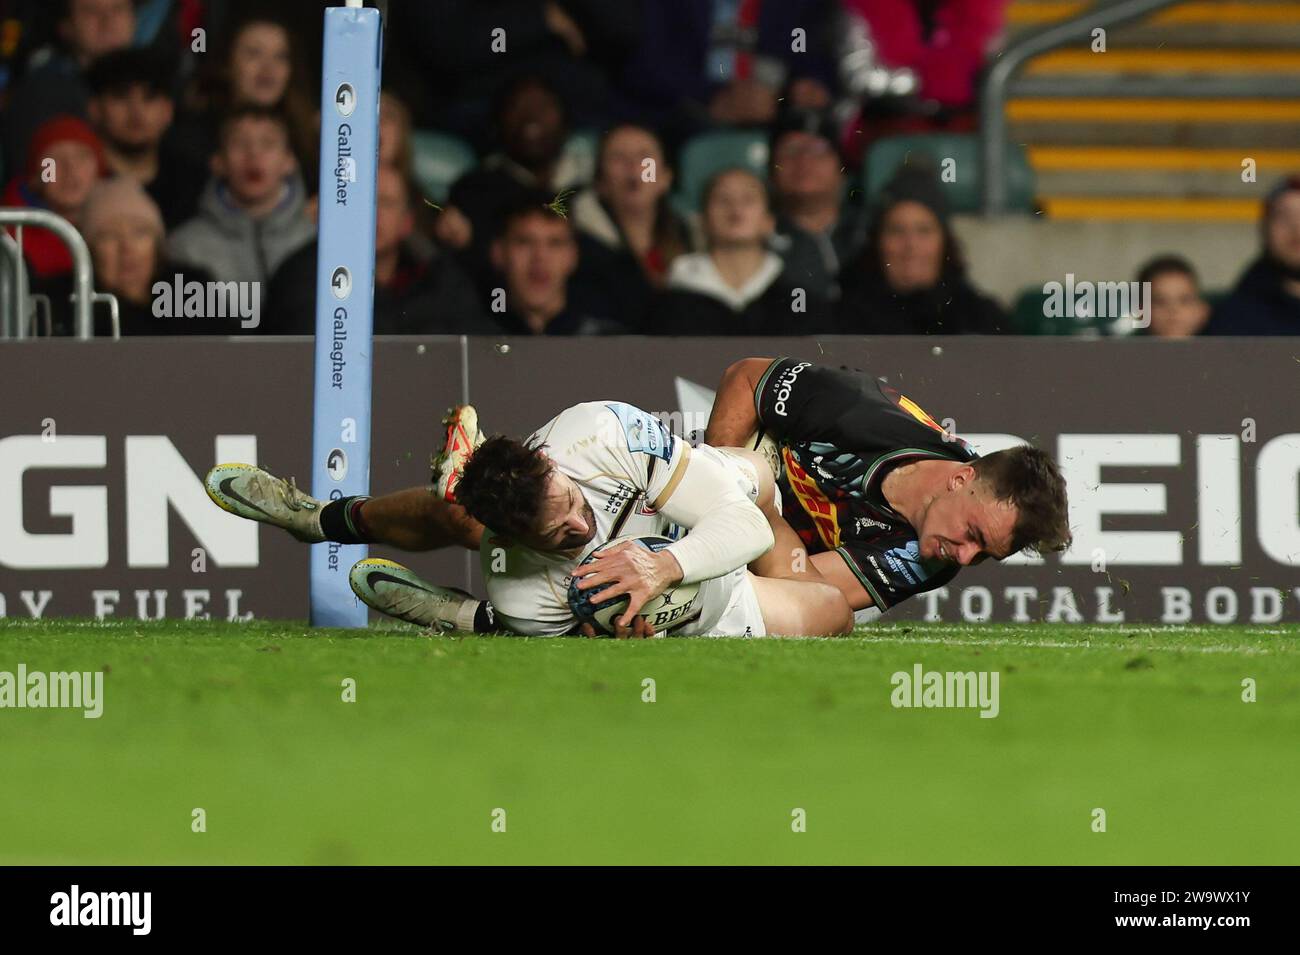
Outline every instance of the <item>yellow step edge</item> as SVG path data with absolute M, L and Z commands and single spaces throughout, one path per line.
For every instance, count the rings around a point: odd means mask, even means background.
M 1240 73 L 1300 73 L 1300 50 L 1187 49 L 1155 48 L 1112 49 L 1100 54 L 1086 48 L 1058 50 L 1033 59 L 1026 69 L 1026 73 L 1032 75 L 1051 73 L 1086 73 L 1128 71 L 1148 73 L 1198 72 L 1215 73 L 1227 72 Z
M 1012 99 L 1007 102 L 1006 115 L 1009 121 L 1042 121 L 1063 122 L 1087 120 L 1124 123 L 1169 122 L 1300 122 L 1300 101 L 1289 100 L 1217 99 L 1163 99 L 1051 98 L 1047 99 Z
M 1027 151 L 1030 164 L 1038 171 L 1076 170 L 1083 171 L 1107 170 L 1216 171 L 1240 171 L 1245 158 L 1252 158 L 1259 167 L 1279 170 L 1292 169 L 1300 170 L 1300 149 L 1206 149 L 1166 147 L 1048 146 L 1028 146 Z
M 1260 217 L 1261 201 L 1252 199 L 1164 199 L 1118 198 L 1075 196 L 1042 196 L 1037 200 L 1045 215 L 1053 219 L 1218 221 L 1255 221 Z
M 1207 23 L 1256 24 L 1283 23 L 1300 23 L 1300 3 L 1202 2 L 1188 2 L 1160 12 L 1144 22 L 1161 25 Z M 1015 25 L 1045 24 L 1072 18 L 1094 5 L 1076 0 L 1060 0 L 1057 2 L 1014 3 L 1007 11 L 1007 23 Z

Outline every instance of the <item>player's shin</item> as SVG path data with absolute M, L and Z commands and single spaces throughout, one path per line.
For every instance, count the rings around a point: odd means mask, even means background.
M 428 486 L 411 488 L 374 498 L 348 498 L 328 504 L 321 513 L 321 527 L 327 539 L 343 543 L 378 543 L 409 551 L 426 551 L 448 546 L 461 546 L 477 551 L 483 528 L 458 506 L 441 499 Z

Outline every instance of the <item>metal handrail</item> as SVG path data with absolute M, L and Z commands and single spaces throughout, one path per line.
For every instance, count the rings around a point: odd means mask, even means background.
M 114 341 L 119 340 L 121 335 L 120 326 L 120 317 L 119 304 L 115 294 L 94 292 L 92 296 L 93 302 L 108 304 L 110 311 L 110 320 L 111 336 Z
M 998 215 L 1005 211 L 1007 200 L 1005 173 L 1007 146 L 1005 103 L 1008 83 L 1028 59 L 1070 42 L 1090 36 L 1092 30 L 1116 25 L 1145 16 L 1154 11 L 1174 4 L 1180 0 L 1116 0 L 1109 4 L 1094 6 L 1073 18 L 1032 33 L 1014 43 L 1001 53 L 987 75 L 980 96 L 980 137 L 982 210 L 985 215 Z
M 0 263 L 0 339 L 25 337 L 27 289 L 27 269 L 21 250 L 14 238 L 0 229 L 0 251 L 7 263 Z M 12 264 L 7 269 L 3 264 Z
M 84 238 L 71 222 L 46 209 L 0 208 L 0 226 L 33 226 L 46 229 L 58 235 L 69 248 L 73 261 L 73 298 L 76 333 L 77 337 L 83 339 L 93 338 L 93 307 L 94 297 L 91 258 L 88 246 Z M 21 250 L 21 238 L 18 245 Z

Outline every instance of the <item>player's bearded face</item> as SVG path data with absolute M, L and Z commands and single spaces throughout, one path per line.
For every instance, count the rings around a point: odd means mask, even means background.
M 556 470 L 552 470 L 535 532 L 525 544 L 541 551 L 563 551 L 580 549 L 592 540 L 596 532 L 595 513 L 576 483 Z
M 951 561 L 964 566 L 981 562 L 991 556 L 1000 559 L 1008 555 L 1017 514 L 1016 508 L 1008 502 L 995 500 L 978 482 L 963 482 L 954 487 L 949 487 L 932 501 L 923 518 L 918 533 L 921 558 Z

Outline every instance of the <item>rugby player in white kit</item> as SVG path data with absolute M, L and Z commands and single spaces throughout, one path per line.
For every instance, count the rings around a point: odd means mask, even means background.
M 323 504 L 263 470 L 246 465 L 220 465 L 209 473 L 205 486 L 214 501 L 233 514 L 283 527 L 300 540 L 381 543 L 415 551 L 458 543 L 480 551 L 488 601 L 426 582 L 402 565 L 376 557 L 359 561 L 349 576 L 354 590 L 369 605 L 394 617 L 441 630 L 551 635 L 581 632 L 567 595 L 570 579 L 576 572 L 578 589 L 599 592 L 601 601 L 626 594 L 630 603 L 617 622 L 617 635 L 651 636 L 654 631 L 637 612 L 645 601 L 680 583 L 700 583 L 699 614 L 672 632 L 714 636 L 831 635 L 850 631 L 854 618 L 846 600 L 809 562 L 800 540 L 781 517 L 773 474 L 760 455 L 742 450 L 692 446 L 670 433 L 656 417 L 620 401 L 598 401 L 569 407 L 523 442 L 501 437 L 483 440 L 472 408 L 457 409 L 449 420 L 447 459 L 434 487 L 414 488 L 375 498 L 350 498 Z M 603 544 L 618 537 L 654 535 L 677 539 L 658 553 L 634 546 L 604 549 L 581 568 L 582 560 Z

